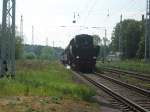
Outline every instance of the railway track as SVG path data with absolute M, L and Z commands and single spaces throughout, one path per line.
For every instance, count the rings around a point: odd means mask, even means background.
M 95 71 L 96 76 L 97 74 L 98 76 L 113 82 L 122 86 L 126 87 L 135 91 L 150 98 L 150 91 L 145 89 L 140 88 L 130 84 L 128 84 L 124 82 L 122 82 L 113 78 L 109 77 L 104 74 L 96 73 Z
M 104 67 L 104 70 L 109 72 L 118 74 L 127 75 L 141 80 L 150 82 L 150 75 L 148 74 L 143 74 L 135 72 L 134 72 L 123 70 L 111 68 L 108 68 Z
M 112 79 L 109 80 L 107 76 L 107 78 L 103 78 L 105 77 L 101 74 L 96 73 L 92 74 L 81 74 L 81 76 L 82 76 L 91 83 L 100 89 L 102 89 L 104 91 L 116 100 L 119 103 L 114 102 L 115 104 L 116 105 L 121 107 L 124 111 L 129 112 L 150 112 L 150 100 L 149 93 L 141 92 L 140 92 L 141 90 L 134 89 L 130 87 L 122 85 L 122 84 L 112 81 Z

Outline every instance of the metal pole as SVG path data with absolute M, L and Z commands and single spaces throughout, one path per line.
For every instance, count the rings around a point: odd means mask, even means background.
M 53 41 L 53 49 L 55 46 L 55 41 Z
M 3 0 L 3 9 L 2 22 L 2 30 L 1 43 L 1 56 L 0 65 L 1 63 L 0 75 L 3 76 L 5 74 L 4 63 L 6 55 L 5 52 L 5 45 L 6 31 L 7 26 L 6 23 L 7 9 L 7 1 L 5 0 Z
M 120 58 L 122 58 L 122 52 L 123 54 L 122 47 L 122 15 L 121 13 L 120 20 L 120 28 L 119 41 L 119 46 Z
M 104 62 L 106 58 L 106 46 L 107 34 L 107 30 L 105 28 L 105 37 L 103 38 L 104 44 Z
M 20 26 L 20 36 L 22 40 L 23 41 L 24 41 L 23 36 L 23 16 L 21 14 Z
M 34 26 L 32 26 L 32 43 L 30 44 L 34 45 Z
M 14 76 L 15 74 L 15 15 L 16 1 L 14 0 L 3 0 L 3 7 L 2 24 L 2 34 L 0 44 L 0 48 L 1 46 L 0 51 L 1 51 L 0 54 L 0 76 L 9 75 L 10 73 L 10 76 Z
M 46 37 L 46 45 L 47 47 L 49 43 L 48 42 L 48 37 Z
M 150 23 L 150 0 L 147 0 L 146 13 L 146 30 L 145 43 L 145 61 L 148 62 L 146 61 L 150 60 L 150 42 L 149 44 L 150 40 L 150 25 L 149 27 Z
M 16 0 L 12 0 L 12 38 L 11 36 L 12 40 L 12 46 L 11 55 L 12 59 L 10 60 L 12 60 L 11 67 L 11 74 L 13 78 L 15 75 L 15 31 L 16 33 L 15 28 L 15 19 L 16 5 Z
M 150 0 L 148 0 L 148 17 L 149 15 L 148 20 L 148 61 L 150 61 Z

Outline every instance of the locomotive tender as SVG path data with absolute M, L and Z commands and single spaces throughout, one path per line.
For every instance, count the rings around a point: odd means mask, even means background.
M 98 58 L 100 48 L 99 43 L 100 39 L 97 37 L 95 37 L 90 35 L 84 34 L 79 34 L 81 35 L 76 35 L 75 38 L 73 38 L 70 42 L 68 46 L 65 50 L 62 55 L 61 60 L 64 64 L 70 65 L 71 67 L 72 68 L 78 71 L 87 72 L 92 72 L 94 70 L 96 62 L 97 56 Z

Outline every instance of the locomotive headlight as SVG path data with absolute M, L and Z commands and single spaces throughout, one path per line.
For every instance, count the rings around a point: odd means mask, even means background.
M 93 58 L 94 59 L 96 59 L 95 55 Z
M 81 57 L 77 56 L 76 55 L 76 59 L 79 59 Z

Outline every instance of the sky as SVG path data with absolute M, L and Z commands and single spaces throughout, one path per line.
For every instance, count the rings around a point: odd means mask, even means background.
M 54 41 L 54 46 L 61 47 L 65 48 L 69 43 L 69 42 L 75 35 L 84 33 L 89 34 L 96 34 L 103 38 L 105 34 L 105 29 L 107 29 L 107 37 L 110 41 L 111 40 L 111 36 L 114 26 L 120 21 L 120 17 L 121 13 L 123 15 L 123 19 L 132 19 L 141 20 L 142 16 L 141 15 L 146 13 L 146 0 L 16 0 L 16 25 L 18 29 L 16 30 L 20 31 L 20 23 L 21 15 L 23 15 L 23 25 L 24 43 L 31 44 L 32 42 L 32 26 L 34 26 L 34 44 L 37 45 L 46 45 L 46 40 L 48 40 L 48 46 L 52 46 Z M 0 0 L 0 16 L 1 18 L 2 8 L 2 1 L 4 0 Z M 71 23 L 74 19 L 74 14 L 75 16 L 76 23 Z M 101 27 L 96 29 L 92 28 L 93 27 Z M 1 19 L 0 17 L 0 21 L 1 23 Z

